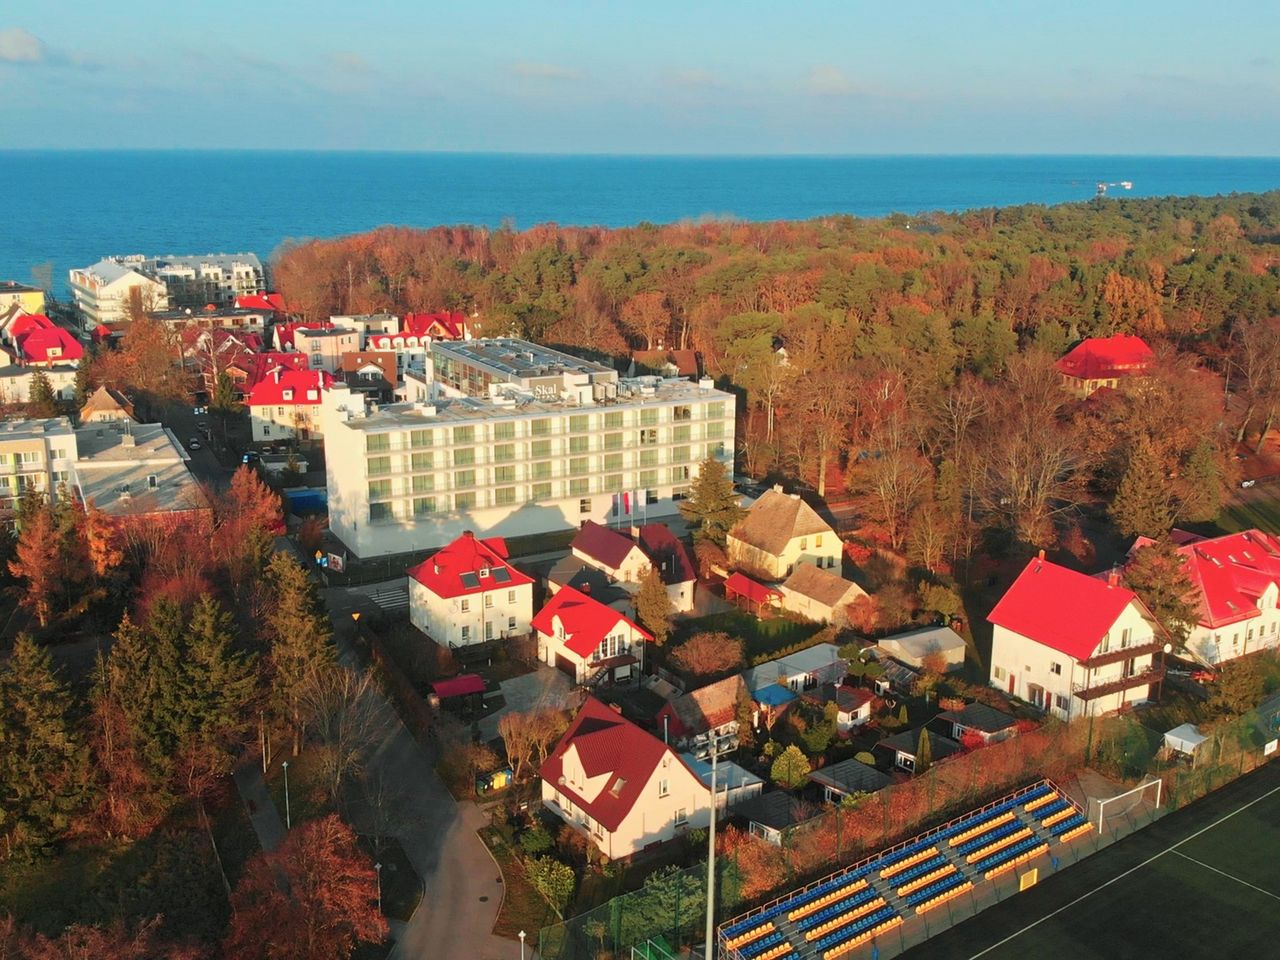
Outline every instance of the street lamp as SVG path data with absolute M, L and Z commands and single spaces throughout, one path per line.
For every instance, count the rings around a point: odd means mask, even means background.
M 525 960 L 525 946 L 526 932 L 522 929 L 518 934 L 521 946 L 521 960 Z
M 291 829 L 290 803 L 289 798 L 288 773 L 287 773 L 289 764 L 287 760 L 282 762 L 282 768 L 284 772 L 284 785 L 285 795 L 286 817 L 286 829 Z
M 377 900 L 379 913 L 382 913 L 382 904 L 381 883 L 380 879 L 381 871 L 383 865 L 378 861 L 375 865 L 375 870 L 377 878 Z

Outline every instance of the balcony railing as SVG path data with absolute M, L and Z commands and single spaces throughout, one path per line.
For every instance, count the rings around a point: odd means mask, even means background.
M 1141 645 L 1113 649 L 1109 651 L 1078 662 L 1080 666 L 1087 669 L 1091 669 L 1126 660 L 1148 655 L 1153 655 L 1160 652 L 1164 643 L 1155 640 Z
M 1075 697 L 1087 701 L 1096 699 L 1140 686 L 1145 686 L 1157 683 L 1163 680 L 1165 671 L 1162 665 L 1156 665 L 1143 672 L 1111 681 L 1089 686 L 1081 684 L 1074 687 L 1073 692 Z

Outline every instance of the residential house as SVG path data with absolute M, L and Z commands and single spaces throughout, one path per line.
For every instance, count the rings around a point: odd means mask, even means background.
M 782 844 L 783 832 L 788 828 L 815 818 L 823 812 L 818 805 L 804 800 L 785 790 L 775 789 L 760 794 L 742 803 L 733 811 L 733 815 L 746 820 L 751 835 L 778 846 Z
M 397 385 L 396 360 L 394 353 L 375 351 L 354 351 L 342 355 L 340 376 L 352 391 L 359 391 L 371 399 L 379 401 L 388 401 L 392 399 Z
M 758 729 L 761 722 L 769 726 L 780 716 L 801 693 L 819 688 L 823 683 L 841 683 L 847 672 L 847 662 L 839 657 L 839 647 L 830 643 L 822 643 L 797 652 L 750 668 L 743 672 L 742 677 L 756 706 L 756 712 L 753 721 Z
M 675 612 L 690 612 L 693 608 L 696 577 L 688 551 L 665 524 L 655 523 L 629 527 L 627 532 L 604 526 L 593 521 L 586 521 L 570 545 L 572 556 L 606 574 L 612 581 L 630 584 L 634 594 L 651 568 L 657 571 Z
M 0 404 L 21 404 L 29 402 L 31 385 L 37 374 L 43 374 L 49 382 L 56 399 L 66 401 L 72 400 L 76 392 L 76 367 L 68 366 L 31 367 L 10 362 L 0 366 Z M 0 356 L 9 358 L 7 351 L 0 350 Z
M 764 785 L 763 779 L 741 766 L 718 755 L 714 775 L 717 811 L 721 814 L 728 810 L 761 795 Z M 709 755 L 700 757 L 690 752 L 682 752 L 680 758 L 710 790 L 713 774 Z
M 610 579 L 607 574 L 578 557 L 569 554 L 557 561 L 551 568 L 546 577 L 547 595 L 552 596 L 566 585 L 582 592 L 628 616 L 634 617 L 634 596 Z
M 743 678 L 737 674 L 686 693 L 666 703 L 659 711 L 656 718 L 658 728 L 663 734 L 665 741 L 690 750 L 700 759 L 709 757 L 713 746 L 718 754 L 736 746 L 738 729 L 738 701 L 748 693 Z
M 923 669 L 925 657 L 938 658 L 948 671 L 961 669 L 964 663 L 966 647 L 964 639 L 947 626 L 933 626 L 900 633 L 878 640 L 878 646 L 888 655 L 914 668 Z
M 297 332 L 304 328 L 316 331 L 331 329 L 335 326 L 330 320 L 306 323 L 295 321 L 276 322 L 272 327 L 271 334 L 273 348 L 278 351 L 287 352 L 297 349 L 295 339 Z
M 841 624 L 847 623 L 847 606 L 867 594 L 861 587 L 831 571 L 806 563 L 798 563 L 790 575 L 780 586 L 782 597 L 781 604 L 784 609 L 816 622 Z
M 3 334 L 10 354 L 19 365 L 34 367 L 76 367 L 83 357 L 83 347 L 77 338 L 42 314 L 22 314 L 12 318 L 5 326 Z
M 990 684 L 1064 720 L 1118 710 L 1124 706 L 1151 700 L 1164 672 L 1160 656 L 1166 635 L 1139 598 L 1121 585 L 1114 573 L 1105 580 L 1087 576 L 1045 560 L 1042 555 L 1031 560 L 988 616 L 993 626 Z
M 569 545 L 572 555 L 594 566 L 615 581 L 639 584 L 652 564 L 641 546 L 624 533 L 587 519 Z
M 430 368 L 432 362 L 431 353 L 432 343 L 437 340 L 455 341 L 470 340 L 469 320 L 462 313 L 438 312 L 434 313 L 410 313 L 401 318 L 399 331 L 392 333 L 376 333 L 369 336 L 367 343 L 368 349 L 395 352 L 398 369 L 402 374 L 408 368 Z
M 1066 388 L 1078 397 L 1087 398 L 1102 387 L 1116 388 L 1121 382 L 1145 376 L 1154 358 L 1151 348 L 1139 337 L 1127 334 L 1119 334 L 1109 337 L 1084 339 L 1057 362 L 1057 368 Z
M 857 727 L 868 723 L 871 718 L 873 702 L 876 696 L 872 690 L 840 683 L 828 682 L 801 694 L 802 699 L 809 701 L 821 708 L 825 708 L 827 704 L 836 704 L 836 731 L 842 736 L 847 736 Z
M 754 576 L 777 581 L 787 579 L 798 564 L 809 564 L 826 569 L 838 568 L 843 546 L 832 528 L 806 503 L 796 494 L 786 494 L 776 485 L 752 504 L 743 520 L 729 533 L 726 546 L 730 565 Z
M 652 374 L 668 377 L 675 377 L 697 379 L 704 374 L 700 354 L 693 350 L 673 350 L 663 349 L 661 343 L 657 349 L 632 351 L 628 372 L 629 376 Z
M 850 758 L 813 771 L 810 775 L 811 782 L 823 788 L 825 801 L 838 804 L 845 797 L 877 792 L 890 785 L 892 781 L 890 776 L 858 760 Z
M 712 798 L 708 787 L 674 750 L 594 698 L 588 697 L 575 719 L 540 770 L 543 804 L 552 812 L 584 834 L 608 859 L 622 858 L 709 824 Z
M 285 315 L 291 312 L 290 308 L 286 305 L 282 294 L 271 292 L 246 294 L 235 297 L 234 305 L 236 308 L 266 312 L 274 316 Z
M 226 362 L 222 370 L 232 380 L 234 397 L 242 402 L 253 387 L 274 371 L 307 370 L 309 361 L 306 355 L 294 352 L 267 351 L 259 353 L 244 353 Z M 209 369 L 206 373 L 206 387 L 211 393 L 216 387 L 216 373 Z M 209 380 L 209 374 L 213 374 L 213 379 Z
M 104 422 L 114 423 L 126 421 L 136 421 L 132 404 L 126 396 L 112 388 L 105 386 L 100 386 L 87 398 L 80 411 L 79 420 L 82 425 Z
M 30 314 L 43 314 L 45 309 L 45 291 L 39 288 L 23 284 L 11 281 L 0 281 L 0 314 L 4 313 L 9 307 L 15 306 L 24 312 Z
M 277 366 L 251 388 L 245 400 L 249 410 L 253 442 L 272 441 L 296 437 L 305 440 L 322 436 L 321 411 L 327 394 L 334 383 L 332 376 L 324 371 L 302 370 L 283 370 Z M 371 498 L 374 484 L 370 482 Z
M 448 647 L 462 647 L 502 638 L 527 635 L 530 631 L 533 612 L 533 579 L 508 563 L 506 542 L 501 538 L 478 538 L 469 530 L 407 572 L 411 622 L 440 645 Z
M 883 752 L 894 767 L 914 773 L 920 764 L 919 751 L 922 735 L 928 738 L 930 749 L 930 762 L 934 763 L 958 753 L 961 749 L 960 743 L 926 728 L 908 730 L 887 738 L 876 744 L 874 749 Z
M 1172 532 L 1192 584 L 1197 617 L 1186 641 L 1187 652 L 1203 663 L 1213 666 L 1243 655 L 1277 647 L 1280 641 L 1280 539 L 1257 528 L 1213 538 L 1206 538 L 1180 530 Z M 1129 554 L 1152 542 L 1139 537 Z
M 566 673 L 577 683 L 601 680 L 623 681 L 637 675 L 643 663 L 643 645 L 653 637 L 627 617 L 590 596 L 571 587 L 562 587 L 533 618 L 532 625 L 538 636 L 538 659 Z
M 360 334 L 353 330 L 326 325 L 322 327 L 303 325 L 296 328 L 293 334 L 293 346 L 296 351 L 308 357 L 310 369 L 323 370 L 331 374 L 338 374 L 343 368 L 343 356 L 361 350 Z
M 632 533 L 665 586 L 673 611 L 677 613 L 688 613 L 693 611 L 697 578 L 693 563 L 685 544 L 673 534 L 668 526 L 662 523 L 650 523 L 637 527 L 632 527 Z
M 1004 739 L 1017 733 L 1015 718 L 981 702 L 972 702 L 960 709 L 943 711 L 936 716 L 933 722 L 944 730 L 945 734 L 960 743 L 966 735 L 973 734 L 981 738 L 984 744 Z

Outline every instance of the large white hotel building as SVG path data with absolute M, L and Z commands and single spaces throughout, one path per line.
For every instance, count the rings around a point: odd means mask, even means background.
M 330 529 L 360 558 L 444 545 L 469 529 L 482 536 L 514 536 L 574 528 L 587 518 L 604 523 L 674 514 L 704 458 L 710 456 L 731 465 L 734 447 L 734 396 L 713 388 L 712 382 L 652 377 L 621 379 L 612 368 L 520 340 L 433 341 L 426 375 L 415 399 L 378 408 L 337 384 L 325 401 L 323 412 Z

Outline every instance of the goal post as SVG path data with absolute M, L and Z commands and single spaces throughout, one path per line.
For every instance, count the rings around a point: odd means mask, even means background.
M 1091 805 L 1096 803 L 1097 807 L 1096 817 L 1090 817 L 1100 833 L 1105 832 L 1107 818 L 1122 816 L 1149 803 L 1154 811 L 1161 803 L 1163 782 L 1160 778 L 1151 777 L 1132 789 L 1108 798 L 1090 798 Z

